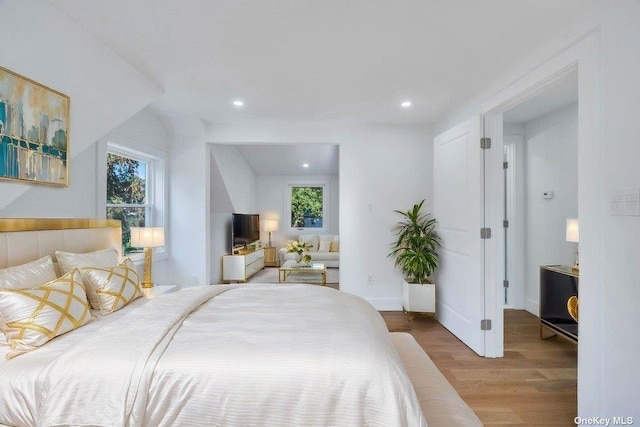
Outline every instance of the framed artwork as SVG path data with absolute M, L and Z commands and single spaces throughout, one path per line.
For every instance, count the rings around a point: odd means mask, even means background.
M 22 76 L 0 67 L 0 179 L 6 179 L 68 187 L 69 151 L 69 122 L 70 98 L 65 95 Z

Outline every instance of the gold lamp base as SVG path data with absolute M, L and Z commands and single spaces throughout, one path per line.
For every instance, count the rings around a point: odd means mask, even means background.
M 148 248 L 144 248 L 144 273 L 143 280 L 140 284 L 142 288 L 152 288 L 155 286 L 151 278 L 152 253 L 153 249 L 150 247 L 146 247 Z

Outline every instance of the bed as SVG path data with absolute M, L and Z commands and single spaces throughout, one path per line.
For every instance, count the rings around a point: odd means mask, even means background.
M 111 313 L 94 310 L 77 316 L 83 324 L 23 354 L 14 355 L 10 346 L 0 344 L 0 425 L 161 425 L 294 425 L 467 426 L 482 425 L 409 334 L 389 334 L 380 315 L 363 299 L 333 289 L 309 285 L 258 284 L 254 285 L 219 285 L 188 288 L 156 298 L 133 298 Z M 119 247 L 121 234 L 118 222 L 83 220 L 0 220 L 0 269 L 22 265 L 62 251 L 81 254 Z M 77 278 L 78 270 L 66 273 L 57 265 L 56 276 Z M 108 271 L 130 271 L 120 263 Z

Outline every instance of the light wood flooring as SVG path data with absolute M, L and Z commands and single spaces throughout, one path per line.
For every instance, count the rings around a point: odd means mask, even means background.
M 491 359 L 479 357 L 434 319 L 426 317 L 415 318 L 409 323 L 401 312 L 382 312 L 390 331 L 409 331 L 460 395 L 475 412 L 486 426 L 574 426 L 573 420 L 577 412 L 577 346 L 559 338 L 540 340 L 538 318 L 523 310 L 505 310 L 505 358 Z

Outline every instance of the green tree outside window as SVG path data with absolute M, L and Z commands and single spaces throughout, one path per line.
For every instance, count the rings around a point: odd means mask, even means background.
M 323 215 L 324 211 L 323 200 L 324 187 L 300 186 L 291 187 L 291 228 L 323 228 Z

